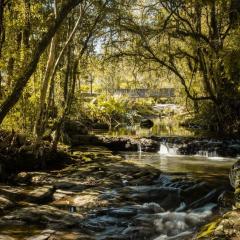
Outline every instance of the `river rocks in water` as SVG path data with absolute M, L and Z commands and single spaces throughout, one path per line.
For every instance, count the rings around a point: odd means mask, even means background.
M 141 150 L 147 152 L 155 152 L 159 151 L 160 145 L 160 143 L 156 141 L 149 139 L 145 138 L 141 138 L 140 141 L 141 146 Z
M 51 236 L 54 236 L 55 231 L 53 230 L 44 230 L 46 231 L 42 231 L 39 235 L 35 235 L 28 238 L 25 240 L 46 240 L 50 239 Z
M 215 230 L 214 233 L 215 236 L 227 239 L 239 239 L 240 237 L 240 212 L 235 211 L 231 211 L 224 215 L 223 219 L 219 224 Z
M 160 143 L 157 141 L 147 138 L 136 139 L 129 137 L 115 137 L 105 136 L 85 135 L 81 135 L 77 134 L 70 137 L 68 143 L 72 146 L 84 146 L 88 145 L 97 146 L 102 146 L 107 148 L 113 151 L 138 151 L 155 152 L 159 151 Z
M 93 238 L 83 233 L 78 232 L 73 230 L 68 232 L 64 231 L 57 231 L 50 229 L 49 230 L 45 230 L 38 234 L 39 235 L 34 235 L 30 237 L 25 239 L 26 240 L 93 240 Z
M 4 196 L 1 196 L 0 194 L 0 211 L 8 209 L 14 206 L 14 203 L 8 199 Z
M 1 219 L 1 224 L 10 225 L 14 225 L 14 222 L 19 221 L 23 222 L 22 223 L 43 225 L 51 227 L 55 229 L 67 229 L 73 227 L 79 227 L 83 216 L 77 213 L 72 213 L 50 206 L 44 205 L 40 205 L 42 206 L 23 207 L 25 208 L 18 209 L 5 216 L 4 215 Z
M 180 193 L 179 189 L 173 188 L 162 187 L 160 186 L 154 185 L 152 186 L 147 186 L 129 187 L 125 187 L 123 191 L 125 192 L 124 197 L 130 200 L 135 201 L 145 202 L 149 202 L 153 201 L 159 203 L 161 207 L 169 209 L 174 208 L 176 208 L 180 203 Z
M 218 204 L 221 209 L 230 209 L 233 205 L 234 207 L 235 202 L 234 197 L 234 192 L 232 191 L 225 191 L 221 193 L 218 198 Z
M 17 174 L 14 178 L 14 182 L 22 184 L 22 183 L 25 184 L 29 184 L 31 181 L 31 175 L 29 173 L 25 172 L 21 172 Z
M 140 127 L 145 128 L 149 128 L 153 127 L 154 124 L 152 120 L 148 119 L 142 119 L 140 123 Z
M 53 206 L 71 211 L 76 212 L 74 211 L 78 211 L 81 209 L 90 209 L 94 207 L 98 207 L 103 206 L 107 203 L 104 199 L 100 199 L 99 197 L 99 193 L 92 191 L 87 191 L 76 194 L 69 192 L 58 191 L 54 196 L 56 200 L 52 203 Z
M 136 239 L 140 240 L 151 239 L 160 235 L 166 237 L 163 239 L 173 239 L 183 232 L 192 231 L 210 216 L 215 205 L 205 206 L 205 200 L 212 201 L 208 196 L 215 195 L 212 188 L 207 185 L 178 174 L 174 175 L 161 174 L 159 170 L 130 163 L 120 158 L 113 158 L 109 150 L 105 156 L 101 148 L 97 150 L 84 147 L 88 152 L 84 154 L 79 153 L 71 154 L 77 157 L 73 164 L 65 167 L 64 169 L 46 172 L 30 172 L 30 184 L 17 186 L 1 187 L 0 193 L 20 190 L 16 196 L 21 196 L 17 201 L 18 209 L 12 209 L 0 218 L 0 231 L 2 226 L 26 226 L 30 228 L 37 224 L 37 232 L 29 234 L 27 229 L 22 233 L 23 239 L 36 239 L 40 238 L 63 240 L 84 239 L 119 240 Z M 20 174 L 20 178 L 25 182 L 25 174 Z M 12 227 L 11 237 L 15 237 Z M 51 230 L 53 232 L 46 232 L 42 229 Z M 40 205 L 44 202 L 49 205 Z M 14 203 L 15 200 L 9 197 Z M 194 205 L 189 209 L 190 204 Z
M 235 190 L 234 194 L 235 196 L 235 207 L 238 209 L 240 209 L 240 161 L 239 159 L 236 163 L 235 162 L 231 168 L 229 175 L 230 182 L 232 186 Z
M 39 187 L 34 190 L 27 193 L 27 201 L 28 201 L 41 204 L 44 203 L 51 201 L 53 194 L 55 190 L 53 187 L 54 186 L 42 186 L 44 187 Z
M 238 161 L 232 165 L 232 166 L 230 170 L 229 176 L 230 182 L 232 186 L 232 187 L 236 189 L 239 185 L 240 187 L 240 160 Z
M 238 211 L 230 211 L 223 215 L 223 217 L 214 221 L 203 227 L 202 231 L 199 233 L 196 239 L 200 240 L 211 239 L 229 239 L 236 240 L 240 239 L 240 212 Z
M 15 240 L 17 239 L 6 235 L 0 235 L 0 240 Z
M 235 157 L 239 155 L 240 155 L 240 139 L 228 140 L 216 139 L 196 137 L 162 137 L 152 136 L 150 138 L 163 144 L 168 147 L 175 146 L 173 147 L 177 149 L 177 153 L 185 155 L 200 155 L 208 157 L 214 157 L 218 156 L 225 157 Z
M 140 139 L 140 140 L 128 138 L 129 137 L 99 137 L 99 144 L 104 146 L 114 151 L 137 151 L 139 150 L 149 152 L 155 152 L 159 150 L 160 143 L 151 139 L 143 138 Z
M 110 150 L 117 151 L 137 151 L 138 149 L 138 143 L 137 141 L 130 138 L 124 137 L 99 137 L 100 144 L 110 149 Z

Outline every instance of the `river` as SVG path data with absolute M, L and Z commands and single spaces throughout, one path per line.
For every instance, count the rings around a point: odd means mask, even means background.
M 211 219 L 221 215 L 229 206 L 223 206 L 225 193 L 232 190 L 229 184 L 228 173 L 231 166 L 237 159 L 231 158 L 223 158 L 205 153 L 201 155 L 189 156 L 177 155 L 175 149 L 162 144 L 158 153 L 150 153 L 142 152 L 140 147 L 139 152 L 119 152 L 113 155 L 109 150 L 99 147 L 88 147 L 71 149 L 70 153 L 76 162 L 62 169 L 45 172 L 36 172 L 28 173 L 28 178 L 22 178 L 22 183 L 18 178 L 15 184 L 1 184 L 0 189 L 0 204 L 7 207 L 1 209 L 0 230 L 0 239 L 9 240 L 43 240 L 47 239 L 68 240 L 82 239 L 111 240 L 173 240 L 192 239 L 200 227 Z

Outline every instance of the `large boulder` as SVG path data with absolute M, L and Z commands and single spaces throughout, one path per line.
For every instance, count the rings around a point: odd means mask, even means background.
M 64 121 L 61 131 L 62 139 L 62 141 L 63 143 L 72 145 L 71 143 L 73 138 L 78 135 L 86 135 L 88 134 L 88 130 L 86 126 L 79 121 L 71 120 L 68 120 Z
M 63 124 L 62 131 L 69 135 L 69 136 L 80 135 L 86 135 L 88 134 L 88 130 L 86 126 L 79 121 L 70 120 L 66 120 Z
M 229 176 L 231 185 L 232 185 L 235 190 L 235 207 L 239 209 L 240 209 L 240 160 L 236 162 L 231 168 Z

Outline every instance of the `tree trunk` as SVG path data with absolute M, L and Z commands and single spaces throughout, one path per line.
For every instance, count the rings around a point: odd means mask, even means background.
M 12 92 L 0 107 L 0 124 L 1 124 L 8 113 L 15 105 L 18 101 L 21 95 L 29 80 L 36 68 L 39 60 L 42 54 L 45 50 L 51 41 L 51 40 L 70 11 L 80 3 L 84 0 L 69 0 L 63 7 L 57 18 L 49 28 L 46 34 L 45 34 L 37 45 L 35 50 L 29 63 L 27 64 L 22 73 L 16 80 L 16 84 Z
M 34 128 L 34 134 L 39 138 L 41 138 L 45 128 L 43 122 L 44 117 L 46 113 L 46 101 L 47 91 L 49 83 L 49 81 L 54 65 L 55 58 L 56 54 L 56 35 L 52 38 L 51 42 L 48 59 L 45 72 L 44 77 L 42 84 L 40 96 L 40 102 L 37 116 Z M 57 8 L 56 1 L 54 1 L 55 6 L 54 7 L 55 20 L 57 17 Z
M 4 7 L 4 0 L 0 0 L 0 57 L 1 59 L 1 54 L 2 46 L 4 39 L 4 34 L 3 23 Z
M 43 125 L 46 125 L 47 122 L 49 117 L 47 113 L 49 112 L 50 108 L 54 106 L 54 93 L 55 81 L 54 81 L 57 69 L 57 68 L 64 53 L 68 46 L 69 51 L 68 49 L 67 62 L 68 60 L 67 67 L 68 68 L 67 71 L 66 76 L 68 79 L 65 80 L 64 85 L 68 84 L 69 74 L 70 70 L 70 64 L 71 48 L 69 45 L 76 31 L 81 19 L 82 19 L 82 8 L 80 8 L 80 15 L 74 27 L 66 41 L 55 62 L 51 75 L 50 79 L 49 94 L 48 98 L 47 105 L 46 113 L 43 120 Z M 65 92 L 65 87 L 64 90 L 64 102 L 68 101 L 67 100 L 67 92 Z M 66 89 L 68 88 L 67 86 Z
M 30 24 L 31 18 L 31 9 L 30 11 L 31 7 L 30 0 L 24 0 L 24 8 L 25 20 L 24 18 L 25 25 L 23 31 L 23 43 L 26 48 L 29 48 L 30 47 L 29 40 L 31 29 L 31 22 Z
M 68 89 L 68 84 L 70 76 L 70 70 L 71 54 L 71 48 L 70 46 L 68 47 L 67 60 L 65 74 L 65 78 L 63 87 L 64 93 L 64 101 L 67 101 Z
M 71 109 L 72 103 L 73 101 L 76 84 L 76 78 L 78 66 L 79 60 L 75 60 L 73 67 L 71 83 L 70 89 L 68 92 L 67 96 L 67 100 L 65 103 L 64 109 L 63 113 L 58 122 L 57 125 L 54 138 L 52 144 L 52 149 L 55 150 L 59 141 L 61 133 L 61 129 L 64 122 Z M 69 81 L 68 82 L 69 84 Z

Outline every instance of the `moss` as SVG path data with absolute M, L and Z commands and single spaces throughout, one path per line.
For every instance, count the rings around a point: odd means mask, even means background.
M 93 160 L 91 158 L 84 156 L 82 157 L 82 161 L 87 162 L 92 162 Z
M 200 233 L 198 234 L 196 239 L 210 239 L 211 235 L 212 236 L 214 231 L 218 225 L 220 223 L 221 219 L 217 219 L 212 222 L 202 227 Z M 211 239 L 214 240 L 214 238 Z
M 240 187 L 236 188 L 234 195 L 235 195 L 235 207 L 238 209 L 240 209 Z

